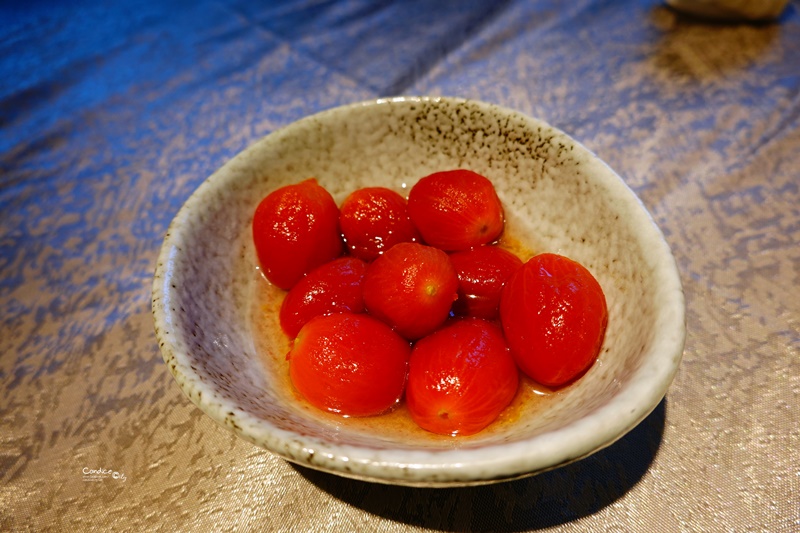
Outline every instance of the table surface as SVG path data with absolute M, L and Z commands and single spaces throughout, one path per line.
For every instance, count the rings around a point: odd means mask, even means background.
M 0 8 L 0 530 L 333 531 L 365 530 L 526 531 L 800 531 L 800 2 L 793 0 L 778 20 L 766 23 L 719 23 L 685 17 L 656 1 L 324 1 L 298 0 L 257 3 L 236 0 L 69 2 L 38 0 Z M 352 102 L 399 94 L 461 96 L 500 104 L 545 120 L 580 140 L 614 168 L 640 197 L 664 233 L 677 261 L 686 293 L 688 334 L 682 365 L 665 399 L 647 419 L 614 445 L 579 462 L 535 477 L 483 487 L 455 489 L 411 489 L 349 480 L 295 466 L 232 435 L 203 414 L 184 396 L 161 360 L 149 307 L 156 254 L 172 216 L 200 183 L 234 154 L 277 128 L 311 113 Z

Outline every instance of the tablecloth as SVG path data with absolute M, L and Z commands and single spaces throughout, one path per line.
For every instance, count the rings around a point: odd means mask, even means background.
M 0 531 L 160 531 L 800 531 L 800 80 L 800 2 L 792 0 L 777 20 L 754 23 L 693 19 L 654 0 L 504 0 L 376 1 L 114 0 L 110 2 L 32 0 L 0 4 L 0 502 Z M 688 335 L 682 365 L 664 400 L 649 417 L 614 445 L 574 464 L 535 477 L 480 487 L 448 489 L 405 488 L 350 480 L 293 465 L 232 435 L 198 410 L 180 391 L 158 353 L 150 310 L 151 285 L 157 252 L 171 218 L 203 179 L 239 151 L 282 125 L 333 106 L 393 95 L 447 95 L 485 100 L 546 120 L 581 141 L 619 173 L 653 215 L 676 257 L 686 294 Z

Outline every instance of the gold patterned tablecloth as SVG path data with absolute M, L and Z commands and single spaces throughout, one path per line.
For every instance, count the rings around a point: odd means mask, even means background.
M 32 2 L 0 8 L 0 531 L 52 530 L 279 531 L 800 531 L 800 2 L 792 0 L 777 21 L 754 24 L 691 19 L 655 1 L 367 1 L 320 2 L 288 0 L 258 6 L 243 0 L 138 2 Z M 297 467 L 233 436 L 206 417 L 183 395 L 160 358 L 150 314 L 150 288 L 155 259 L 168 223 L 193 190 L 230 157 L 262 136 L 305 115 L 350 102 L 398 94 L 453 95 L 489 101 L 544 119 L 585 143 L 622 176 L 650 210 L 676 256 L 687 297 L 688 337 L 682 366 L 665 399 L 647 419 L 614 445 L 580 462 L 535 477 L 483 487 L 456 489 L 412 489 L 359 482 Z

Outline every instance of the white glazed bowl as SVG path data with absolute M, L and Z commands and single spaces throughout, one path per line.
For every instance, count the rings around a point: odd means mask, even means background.
M 185 394 L 210 417 L 245 439 L 295 463 L 349 477 L 395 484 L 423 486 L 472 485 L 526 476 L 567 464 L 608 446 L 642 421 L 661 401 L 680 363 L 685 338 L 684 300 L 676 264 L 658 228 L 635 195 L 611 169 L 578 142 L 541 121 L 491 104 L 452 98 L 407 98 L 364 102 L 324 111 L 277 130 L 238 155 L 205 181 L 179 211 L 168 231 L 158 259 L 153 288 L 153 310 L 156 333 L 165 361 Z M 357 187 L 382 185 L 404 192 L 418 179 L 437 170 L 466 167 L 487 176 L 495 185 L 506 210 L 508 231 L 530 251 L 562 253 L 582 263 L 594 273 L 605 291 L 609 309 L 608 329 L 599 359 L 580 380 L 540 401 L 521 407 L 516 420 L 467 438 L 435 437 L 401 428 L 385 431 L 371 426 L 372 420 L 345 420 L 313 409 L 297 399 L 289 384 L 284 358 L 289 341 L 263 332 L 260 322 L 273 323 L 276 293 L 257 272 L 250 225 L 256 204 L 273 189 L 313 176 L 340 201 Z

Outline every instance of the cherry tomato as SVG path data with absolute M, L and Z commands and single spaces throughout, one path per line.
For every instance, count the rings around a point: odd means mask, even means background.
M 345 199 L 340 208 L 340 224 L 347 248 L 352 255 L 366 261 L 371 261 L 396 244 L 403 242 L 415 242 L 420 240 L 420 235 L 408 216 L 407 201 L 398 193 L 390 189 L 381 187 L 370 187 L 356 190 Z
M 452 253 L 450 257 L 459 279 L 458 299 L 453 306 L 454 313 L 458 315 L 471 316 L 487 319 L 493 319 L 498 316 L 500 297 L 503 286 L 507 280 L 523 263 L 521 259 L 512 253 L 498 246 L 484 245 L 467 251 Z
M 317 316 L 306 323 L 300 331 L 288 356 L 292 383 L 309 402 L 317 408 L 346 416 L 367 416 L 379 414 L 388 410 L 398 403 L 403 393 L 406 382 L 410 345 L 383 322 L 364 314 L 355 314 L 346 312 Z
M 299 281 L 288 293 L 282 303 L 279 316 L 282 329 L 290 337 L 294 338 L 304 324 L 317 315 L 347 311 L 358 313 L 364 311 L 362 292 L 362 283 L 367 267 L 366 262 L 354 257 L 340 257 L 313 270 Z
M 434 173 L 419 180 L 412 188 L 409 193 L 408 203 L 409 215 L 426 243 L 446 251 L 465 250 L 494 241 L 501 234 L 504 227 L 504 212 L 500 201 L 492 184 L 485 176 L 464 169 Z
M 513 274 L 504 286 L 501 297 L 500 312 L 502 326 L 513 356 L 521 370 L 539 383 L 552 387 L 565 385 L 584 373 L 597 358 L 604 338 L 608 317 L 606 301 L 601 286 L 590 272 L 579 263 L 558 254 L 544 253 L 532 258 Z
M 341 255 L 343 248 L 339 227 L 339 211 L 331 195 L 312 178 L 293 185 L 282 187 L 272 192 L 260 202 L 255 211 L 252 227 L 255 247 L 260 264 L 267 279 L 278 287 L 287 290 L 294 286 L 300 278 L 315 268 Z
M 435 433 L 447 435 L 469 435 L 479 432 L 495 420 L 515 397 L 519 384 L 518 371 L 499 327 L 485 320 L 472 318 L 456 320 L 417 342 L 412 351 L 406 397 L 409 410 L 416 423 L 424 429 Z
M 438 249 L 416 243 L 400 243 L 391 248 L 368 266 L 363 285 L 364 305 L 370 314 L 384 321 L 408 339 L 418 339 L 431 332 L 441 325 L 449 315 L 452 304 L 457 297 L 457 275 L 447 254 Z

